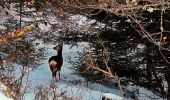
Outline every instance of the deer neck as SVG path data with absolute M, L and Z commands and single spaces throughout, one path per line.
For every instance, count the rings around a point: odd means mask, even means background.
M 62 45 L 59 50 L 57 52 L 59 56 L 62 56 L 62 48 L 63 50 Z

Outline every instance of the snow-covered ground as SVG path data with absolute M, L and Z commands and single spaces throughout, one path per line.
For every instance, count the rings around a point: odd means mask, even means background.
M 111 100 L 122 100 L 119 89 L 113 88 L 108 87 L 98 83 L 88 83 L 88 87 L 86 84 L 87 84 L 85 79 L 84 78 L 77 75 L 76 75 L 72 69 L 70 69 L 71 64 L 66 61 L 68 61 L 67 58 L 71 58 L 74 62 L 76 56 L 78 56 L 77 52 L 81 52 L 83 49 L 83 47 L 88 45 L 89 44 L 84 42 L 78 44 L 78 47 L 75 46 L 70 49 L 71 46 L 69 45 L 64 44 L 63 54 L 64 62 L 63 66 L 61 70 L 61 81 L 60 79 L 57 83 L 57 91 L 66 91 L 69 96 L 74 96 L 78 98 L 74 100 L 100 100 L 102 97 L 102 95 L 108 97 L 113 99 Z M 38 84 L 45 85 L 45 86 L 50 84 L 52 78 L 50 68 L 49 70 L 48 63 L 48 59 L 52 56 L 57 54 L 55 50 L 51 49 L 56 45 L 48 44 L 42 44 L 42 41 L 35 41 L 40 43 L 38 47 L 45 46 L 45 48 L 47 48 L 44 54 L 48 58 L 40 62 L 43 63 L 35 70 L 31 72 L 29 76 L 29 80 L 36 86 Z M 140 90 L 139 91 L 139 95 L 135 94 L 139 100 L 149 100 L 148 97 L 151 98 L 153 98 L 157 100 L 161 100 L 162 99 L 151 92 L 141 87 L 133 86 L 128 86 L 130 87 L 126 87 L 125 92 L 128 91 L 132 91 L 136 89 Z M 33 100 L 31 99 L 35 96 L 34 95 L 30 93 L 31 94 L 27 94 L 25 99 L 28 100 Z M 125 99 L 126 100 L 132 100 L 129 96 L 131 95 L 127 93 Z M 80 82 L 76 84 L 70 84 L 70 82 Z
M 11 98 L 6 95 L 6 93 L 7 95 L 9 91 L 7 90 L 9 90 L 8 87 L 6 87 L 1 81 L 0 84 L 0 100 L 15 100 Z
M 114 88 L 110 88 L 105 86 L 101 84 L 95 83 L 89 83 L 88 86 L 84 84 L 86 84 L 86 80 L 82 77 L 79 76 L 73 73 L 75 72 L 69 67 L 71 66 L 67 59 L 70 58 L 74 61 L 78 51 L 81 52 L 83 49 L 83 47 L 89 45 L 86 43 L 79 43 L 78 47 L 74 46 L 75 47 L 69 48 L 72 46 L 65 44 L 64 45 L 63 54 L 64 62 L 63 66 L 61 70 L 61 80 L 57 82 L 57 91 L 66 91 L 68 95 L 77 97 L 77 100 L 100 100 L 102 97 L 102 95 L 112 99 L 113 100 L 122 100 L 121 96 L 120 98 L 120 93 L 119 89 Z M 43 41 L 37 40 L 38 41 L 34 41 L 40 43 L 36 48 L 42 47 L 42 46 L 46 48 L 44 55 L 45 55 L 46 59 L 42 60 L 43 61 L 39 62 L 43 64 L 39 65 L 37 69 L 29 73 L 28 80 L 32 82 L 33 87 L 35 87 L 39 84 L 46 86 L 48 86 L 50 83 L 52 77 L 51 76 L 51 72 L 48 66 L 48 60 L 51 56 L 56 55 L 56 51 L 55 51 L 51 48 L 55 45 L 51 44 L 43 44 Z M 140 100 L 150 100 L 150 98 L 157 100 L 161 100 L 161 98 L 155 95 L 151 92 L 141 87 L 135 88 L 138 86 L 128 86 L 130 87 L 125 87 L 125 92 L 128 91 L 132 91 L 138 89 L 139 93 L 140 94 L 136 97 Z M 5 89 L 5 87 L 0 85 L 2 88 L 0 91 L 0 100 L 12 100 L 12 99 L 6 96 L 2 89 Z M 25 95 L 25 100 L 32 100 L 34 97 L 34 93 L 30 91 L 30 92 Z M 5 29 L 5 26 L 2 24 L 6 22 L 7 18 L 3 17 L 0 17 L 0 29 Z M 12 16 L 16 19 L 19 20 L 19 16 L 16 16 L 16 12 L 7 10 L 3 10 L 6 11 Z M 48 31 L 51 29 L 45 28 L 44 29 L 44 24 L 41 23 L 37 26 L 39 27 L 41 31 Z M 128 96 L 131 95 L 127 93 L 125 99 L 128 100 L 133 100 Z M 22 67 L 21 65 L 15 64 L 14 63 L 14 67 L 17 68 L 18 66 Z M 83 23 L 85 19 L 84 17 L 82 22 L 78 20 L 78 23 L 83 24 Z M 25 20 L 34 21 L 33 19 L 23 18 Z M 79 82 L 76 84 L 70 84 L 70 82 Z M 16 70 L 18 74 L 20 72 Z M 49 27 L 50 28 L 51 28 L 50 24 Z M 79 83 L 83 83 L 81 84 L 80 85 Z M 146 93 L 147 95 L 147 96 L 145 95 Z M 150 97 L 149 99 L 147 98 Z
M 122 100 L 119 89 L 111 88 L 105 86 L 101 84 L 96 83 L 92 83 L 88 84 L 88 88 L 87 86 L 85 82 L 86 82 L 84 78 L 77 75 L 73 73 L 74 71 L 69 67 L 71 66 L 67 61 L 68 56 L 70 59 L 74 61 L 76 56 L 78 56 L 77 52 L 81 52 L 83 49 L 83 47 L 88 45 L 88 43 L 79 43 L 77 48 L 76 46 L 75 46 L 70 49 L 71 46 L 69 45 L 64 44 L 63 54 L 64 62 L 63 66 L 61 70 L 61 81 L 60 79 L 57 83 L 57 91 L 59 92 L 66 91 L 68 96 L 73 97 L 73 96 L 77 98 L 74 100 L 99 100 L 104 96 L 108 97 L 109 98 L 113 98 L 110 100 Z M 44 47 L 46 48 L 45 53 L 46 59 L 43 60 L 39 63 L 42 63 L 37 69 L 29 73 L 28 80 L 32 82 L 33 87 L 37 87 L 35 86 L 40 85 L 48 86 L 50 83 L 52 78 L 51 76 L 51 72 L 48 66 L 48 59 L 52 56 L 57 54 L 55 50 L 51 49 L 56 45 L 48 44 L 43 44 L 43 42 L 38 40 L 34 42 L 38 42 L 37 48 Z M 155 100 L 161 100 L 161 98 L 155 95 L 151 92 L 141 87 L 136 88 L 135 86 L 130 86 L 126 88 L 126 91 L 132 91 L 136 89 L 139 89 L 139 93 L 140 92 L 137 98 L 140 100 L 151 100 L 147 98 L 149 97 L 152 98 L 155 98 Z M 32 92 L 28 93 L 27 93 L 25 97 L 25 100 L 33 100 L 34 96 L 34 93 Z M 4 95 L 3 92 L 0 92 L 0 98 L 4 98 L 1 100 L 12 100 L 12 99 Z M 75 84 L 70 84 L 70 82 L 75 82 L 77 79 L 77 82 L 81 82 L 82 84 L 77 83 L 77 85 Z M 131 94 L 129 94 L 128 93 L 125 99 L 126 100 L 133 100 L 127 96 Z M 15 64 L 16 67 L 21 65 L 19 65 Z
M 110 95 L 116 100 L 121 100 L 121 99 L 119 92 L 121 92 L 117 89 L 110 89 L 100 84 L 94 83 L 93 85 L 92 82 L 90 87 L 87 87 L 85 82 L 86 82 L 84 78 L 77 75 L 73 73 L 74 71 L 69 67 L 71 66 L 67 61 L 68 56 L 70 59 L 74 61 L 76 56 L 78 56 L 77 52 L 80 52 L 84 49 L 82 48 L 88 44 L 86 43 L 79 43 L 77 48 L 76 46 L 75 46 L 70 49 L 71 46 L 65 44 L 63 48 L 63 54 L 64 62 L 63 66 L 61 70 L 61 81 L 60 79 L 57 83 L 57 90 L 60 91 L 66 91 L 68 95 L 78 97 L 77 100 L 100 100 L 101 97 L 104 91 L 107 92 L 109 91 L 111 93 Z M 47 57 L 48 58 L 40 62 L 43 63 L 35 70 L 31 72 L 30 71 L 29 79 L 35 86 L 38 84 L 45 85 L 49 85 L 52 79 L 51 72 L 48 66 L 48 59 L 52 56 L 57 54 L 57 52 L 51 48 L 55 46 L 53 45 L 49 45 L 45 44 L 45 48 L 47 48 L 46 52 L 45 53 Z M 26 95 L 26 100 L 32 100 L 31 94 L 33 96 L 35 96 L 30 93 Z M 70 82 L 76 82 L 76 81 L 81 83 L 76 83 L 79 85 L 74 84 L 70 84 Z M 36 41 L 40 43 L 39 47 L 40 46 L 44 46 L 40 41 Z

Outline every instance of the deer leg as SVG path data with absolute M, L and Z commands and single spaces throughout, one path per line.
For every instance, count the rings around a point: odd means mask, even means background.
M 52 73 L 53 80 L 54 78 L 57 82 L 56 75 L 56 71 Z
M 60 81 L 60 71 L 58 71 L 59 79 Z

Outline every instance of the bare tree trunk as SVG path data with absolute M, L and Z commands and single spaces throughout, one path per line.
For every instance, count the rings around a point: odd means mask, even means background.
M 161 78 L 160 79 L 156 73 L 155 69 L 154 68 L 153 74 L 157 83 L 159 88 L 160 88 L 162 96 L 163 95 L 165 95 L 164 87 L 162 83 L 163 80 Z
M 21 18 L 22 16 L 22 0 L 20 0 L 20 30 L 22 26 L 21 24 L 22 24 Z
M 168 71 L 167 69 L 165 73 L 165 78 L 168 84 L 168 91 L 166 95 L 167 99 L 168 100 L 170 100 L 170 69 L 168 67 Z
M 149 88 L 151 85 L 152 74 L 151 73 L 151 69 L 153 65 L 153 64 L 150 54 L 149 47 L 150 45 L 146 43 L 146 48 L 147 46 L 146 50 L 147 48 L 146 53 L 146 72 L 148 83 L 147 84 Z

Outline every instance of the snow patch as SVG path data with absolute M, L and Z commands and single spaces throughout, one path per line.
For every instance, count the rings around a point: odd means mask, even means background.
M 11 98 L 10 98 L 5 95 L 5 91 L 7 91 L 7 87 L 2 83 L 0 81 L 0 99 L 3 100 L 15 100 Z
M 102 93 L 102 100 L 121 100 L 123 98 L 114 94 L 108 93 Z
M 46 32 L 50 31 L 50 30 L 52 26 L 48 23 L 46 25 L 42 23 L 38 23 L 38 26 L 41 32 Z

